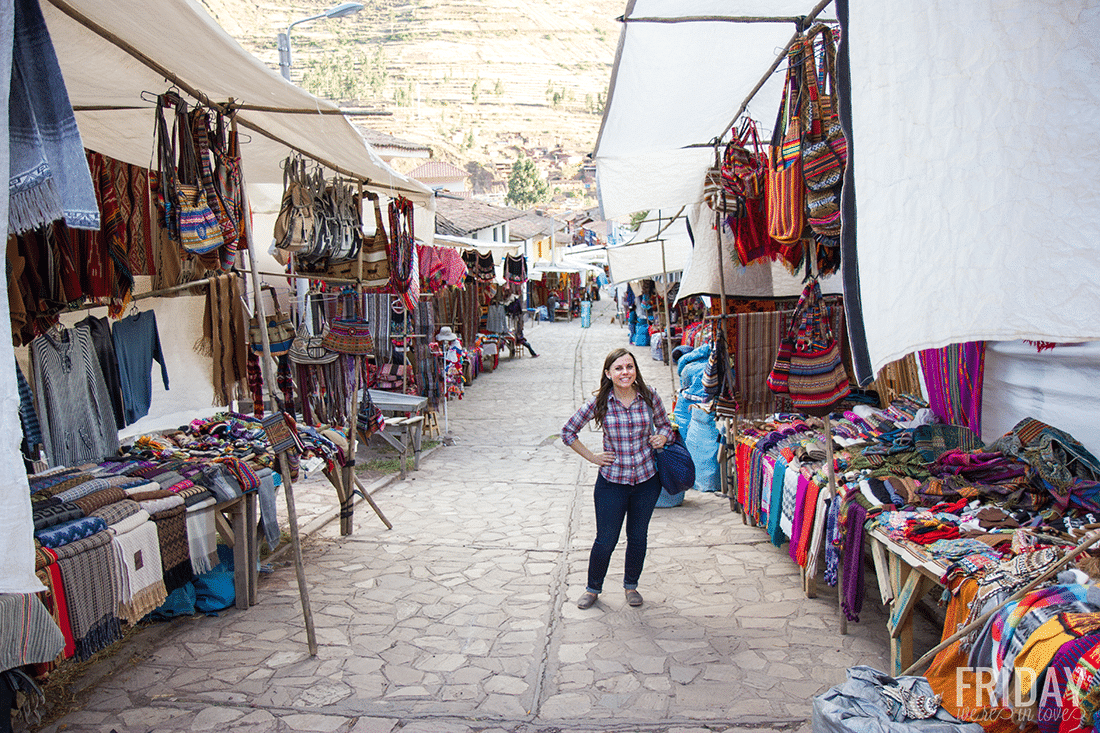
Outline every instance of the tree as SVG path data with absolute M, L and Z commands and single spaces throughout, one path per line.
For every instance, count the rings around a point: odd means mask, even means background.
M 505 202 L 517 206 L 526 208 L 546 200 L 549 194 L 549 185 L 539 172 L 533 160 L 522 156 L 513 163 Z

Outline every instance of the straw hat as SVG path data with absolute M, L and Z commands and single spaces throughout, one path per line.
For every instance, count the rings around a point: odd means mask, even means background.
M 436 339 L 438 341 L 452 341 L 457 340 L 457 336 L 449 326 L 443 326 L 438 333 Z

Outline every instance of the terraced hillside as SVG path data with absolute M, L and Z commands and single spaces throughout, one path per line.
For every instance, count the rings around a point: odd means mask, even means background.
M 292 33 L 294 82 L 347 105 L 386 109 L 393 116 L 369 118 L 369 124 L 376 129 L 433 146 L 437 157 L 462 165 L 471 160 L 486 165 L 512 160 L 519 149 L 562 147 L 566 152 L 586 154 L 594 147 L 619 31 L 615 18 L 624 11 L 624 0 L 366 0 L 366 8 L 356 15 L 295 26 Z M 310 0 L 201 0 L 227 32 L 273 67 L 277 67 L 276 35 L 292 21 L 316 14 L 336 3 Z

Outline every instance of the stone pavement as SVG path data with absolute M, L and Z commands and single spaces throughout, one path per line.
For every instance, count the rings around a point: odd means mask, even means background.
M 747 730 L 808 731 L 812 697 L 845 679 L 845 668 L 862 663 L 887 670 L 890 655 L 884 617 L 870 574 L 863 619 L 840 636 L 835 591 L 820 582 L 818 599 L 804 598 L 796 565 L 757 528 L 746 527 L 721 496 L 690 491 L 682 507 L 657 510 L 650 531 L 647 564 L 640 583 L 645 605 L 631 609 L 616 588 L 622 569 L 622 543 L 613 558 L 606 591 L 594 607 L 582 612 L 574 603 L 584 588 L 588 551 L 595 532 L 590 493 L 596 470 L 555 439 L 561 426 L 596 386 L 603 358 L 610 349 L 627 344 L 626 329 L 610 323 L 612 303 L 597 302 L 591 329 L 581 329 L 579 321 L 528 325 L 527 334 L 541 358 L 518 356 L 468 385 L 465 398 L 449 404 L 449 426 L 455 444 L 437 448 L 406 481 L 395 481 L 373 495 L 394 526 L 389 532 L 364 503 L 357 506 L 354 535 L 340 538 L 334 521 L 305 540 L 306 567 L 320 650 L 315 659 L 308 656 L 293 567 L 284 561 L 260 582 L 258 606 L 152 626 L 124 643 L 115 658 L 95 666 L 82 681 L 82 708 L 45 727 L 44 731 L 310 731 L 368 733 L 559 733 L 589 731 L 684 733 Z M 633 347 L 643 373 L 671 407 L 671 373 L 644 348 Z M 298 486 L 300 504 L 332 506 L 331 488 Z M 940 629 L 918 618 L 918 652 L 936 642 Z

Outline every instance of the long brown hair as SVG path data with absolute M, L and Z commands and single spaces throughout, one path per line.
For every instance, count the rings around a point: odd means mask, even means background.
M 636 357 L 627 348 L 618 348 L 611 351 L 605 359 L 601 373 L 599 388 L 595 391 L 596 397 L 596 404 L 594 418 L 597 427 L 602 428 L 607 411 L 608 400 L 613 390 L 613 384 L 607 373 L 610 369 L 612 364 L 620 358 L 629 355 L 634 363 L 636 377 L 634 386 L 638 395 L 652 411 L 654 407 L 651 390 L 646 384 L 641 374 Z

